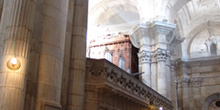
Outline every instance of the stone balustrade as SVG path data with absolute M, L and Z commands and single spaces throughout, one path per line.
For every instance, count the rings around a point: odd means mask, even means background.
M 156 108 L 163 107 L 164 110 L 172 110 L 172 106 L 171 101 L 166 98 L 154 90 L 135 78 L 130 74 L 111 63 L 106 60 L 103 59 L 99 60 L 91 59 L 87 59 L 87 63 L 86 82 L 87 87 L 94 86 L 96 86 L 96 88 L 110 88 L 109 90 L 114 93 L 117 94 L 123 94 L 131 100 L 135 100 L 135 102 L 142 103 L 140 104 L 146 105 L 147 109 L 152 109 L 156 107 Z

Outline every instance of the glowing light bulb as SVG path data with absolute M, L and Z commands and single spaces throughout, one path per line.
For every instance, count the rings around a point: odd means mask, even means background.
M 163 110 L 162 106 L 161 108 L 160 106 L 159 110 Z
M 17 59 L 16 58 L 12 58 L 10 61 L 11 64 L 16 65 L 17 63 Z

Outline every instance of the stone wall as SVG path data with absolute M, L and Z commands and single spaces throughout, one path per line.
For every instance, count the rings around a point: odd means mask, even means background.
M 217 107 L 213 104 L 212 106 L 211 104 L 218 100 L 220 100 L 219 98 L 211 99 L 207 102 L 207 98 L 215 94 L 219 94 L 220 88 L 220 68 L 219 70 L 220 62 L 219 57 L 208 57 L 204 59 L 200 58 L 196 59 L 191 59 L 187 61 L 180 61 L 177 68 L 177 72 L 176 74 L 177 80 L 177 84 L 178 98 L 177 96 L 178 102 L 178 106 L 180 110 L 207 110 L 205 107 L 213 106 Z

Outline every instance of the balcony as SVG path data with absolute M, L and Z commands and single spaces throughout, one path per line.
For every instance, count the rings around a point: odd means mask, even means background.
M 117 102 L 118 100 L 117 98 L 107 99 L 108 97 L 101 96 L 100 94 L 105 94 L 103 95 L 109 94 L 111 94 L 107 96 L 115 97 L 115 96 L 123 98 L 129 102 L 133 102 L 135 105 L 130 107 L 134 107 L 134 109 L 130 109 L 133 110 L 139 110 L 138 107 L 141 110 L 157 110 L 160 108 L 158 107 L 163 107 L 163 110 L 171 110 L 173 109 L 171 101 L 166 98 L 154 90 L 135 78 L 134 77 L 110 62 L 106 60 L 102 59 L 98 60 L 92 59 L 87 59 L 86 84 L 86 92 L 87 96 L 86 100 L 87 106 L 91 106 L 92 101 L 94 105 L 97 100 L 97 105 L 98 106 L 93 109 L 103 110 L 107 109 L 120 110 L 128 110 L 127 108 L 123 108 L 123 104 L 117 104 L 123 102 Z M 111 103 L 115 101 L 116 103 Z M 111 106 L 112 107 L 107 107 L 107 106 Z

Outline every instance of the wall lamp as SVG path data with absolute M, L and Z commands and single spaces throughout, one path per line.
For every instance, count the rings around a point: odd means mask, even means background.
M 11 59 L 7 62 L 7 67 L 11 70 L 18 70 L 19 69 L 21 65 L 20 61 L 16 58 L 15 57 Z

